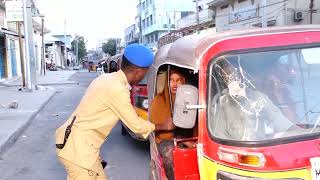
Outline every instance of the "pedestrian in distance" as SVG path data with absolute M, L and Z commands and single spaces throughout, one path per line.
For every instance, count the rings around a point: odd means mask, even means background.
M 89 86 L 79 105 L 66 122 L 56 130 L 56 147 L 58 159 L 64 166 L 67 172 L 67 180 L 106 180 L 107 178 L 103 169 L 106 164 L 100 157 L 100 148 L 117 122 L 121 120 L 130 130 L 146 139 L 155 128 L 154 124 L 139 118 L 130 102 L 130 93 L 131 85 L 137 83 L 143 79 L 153 61 L 153 54 L 150 49 L 138 44 L 131 44 L 124 49 L 122 64 L 120 70 L 116 72 L 102 75 L 93 80 Z

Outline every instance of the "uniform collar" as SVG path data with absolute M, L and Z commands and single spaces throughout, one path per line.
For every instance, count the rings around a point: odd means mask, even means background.
M 127 78 L 125 74 L 122 70 L 119 70 L 117 73 L 120 78 L 120 81 L 125 84 L 129 91 L 130 89 L 131 91 L 131 87 L 132 88 L 128 82 Z

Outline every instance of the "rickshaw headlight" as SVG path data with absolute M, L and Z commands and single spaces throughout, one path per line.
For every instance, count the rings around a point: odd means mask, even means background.
M 245 166 L 256 167 L 262 167 L 265 165 L 266 161 L 264 156 L 262 153 L 250 152 L 245 152 L 228 149 L 221 147 L 220 146 L 218 153 L 219 159 L 226 162 L 231 163 L 237 164 Z
M 145 109 L 148 109 L 148 99 L 144 99 L 141 104 L 143 105 L 141 106 Z

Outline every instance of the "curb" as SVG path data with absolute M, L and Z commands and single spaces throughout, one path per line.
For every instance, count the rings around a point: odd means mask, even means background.
M 13 145 L 15 145 L 14 144 L 24 131 L 31 123 L 32 121 L 39 113 L 48 103 L 55 95 L 57 92 L 58 91 L 54 91 L 50 97 L 39 107 L 39 109 L 32 113 L 28 120 L 19 128 L 11 135 L 10 136 L 1 146 L 0 144 L 0 155 L 1 155 Z
M 75 81 L 73 82 L 69 82 L 55 83 L 50 83 L 36 84 L 39 85 L 43 86 L 58 85 L 67 85 L 78 84 L 80 83 Z M 17 84 L 11 85 L 5 84 L 1 84 L 0 82 L 0 88 L 1 86 L 4 87 L 19 87 L 23 85 Z

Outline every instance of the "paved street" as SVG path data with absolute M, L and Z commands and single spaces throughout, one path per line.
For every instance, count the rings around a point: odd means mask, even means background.
M 76 107 L 80 100 L 86 88 L 90 82 L 97 75 L 94 73 L 78 72 L 69 80 L 79 82 L 79 84 L 61 84 L 52 86 L 58 91 L 55 95 L 45 107 L 40 112 L 31 123 L 14 144 L 6 150 L 0 156 L 0 168 L 1 180 L 59 180 L 66 179 L 66 174 L 62 166 L 58 161 L 55 155 L 54 134 L 55 129 L 64 122 Z M 148 179 L 149 151 L 146 144 L 137 142 L 126 136 L 121 136 L 120 122 L 112 133 L 107 142 L 103 145 L 101 155 L 109 163 L 106 169 L 109 179 L 114 180 L 121 180 L 126 179 L 135 180 L 141 180 Z

